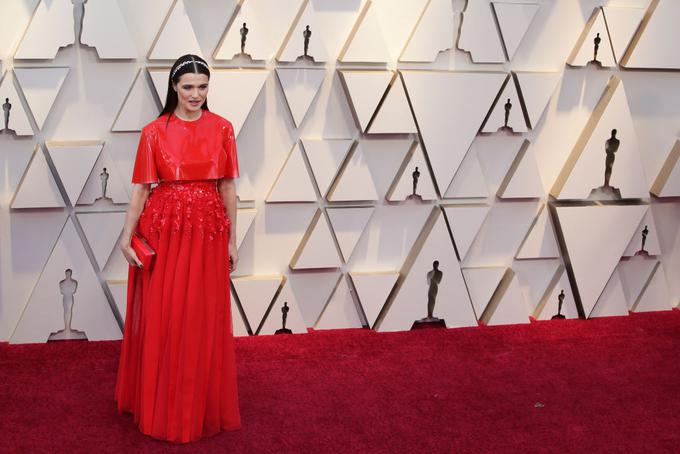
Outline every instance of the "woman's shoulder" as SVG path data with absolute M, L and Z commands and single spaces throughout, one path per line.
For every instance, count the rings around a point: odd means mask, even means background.
M 154 133 L 159 125 L 163 125 L 167 123 L 168 115 L 164 114 L 147 123 L 143 128 L 142 126 L 142 133 L 147 134 Z
M 216 124 L 221 127 L 228 126 L 232 126 L 232 123 L 227 119 L 221 116 L 220 115 L 208 110 L 204 110 L 202 115 L 206 115 L 208 119 L 215 123 Z

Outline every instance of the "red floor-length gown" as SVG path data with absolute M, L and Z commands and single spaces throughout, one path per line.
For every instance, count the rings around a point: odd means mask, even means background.
M 143 128 L 133 172 L 133 183 L 159 183 L 151 192 L 139 219 L 137 231 L 156 252 L 155 262 L 150 270 L 129 267 L 127 311 L 115 393 L 118 411 L 132 413 L 142 432 L 155 438 L 181 443 L 240 427 L 234 345 L 230 305 L 228 244 L 230 222 L 215 182 L 222 177 L 233 178 L 239 175 L 233 127 L 229 121 L 204 109 L 199 119 L 187 122 L 174 115 L 163 115 Z

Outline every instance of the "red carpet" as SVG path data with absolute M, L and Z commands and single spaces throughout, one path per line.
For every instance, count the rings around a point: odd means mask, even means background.
M 112 399 L 120 342 L 62 343 L 23 345 L 0 344 L 0 453 L 187 452 L 373 452 L 429 452 L 608 452 L 680 452 L 680 311 L 584 321 L 539 322 L 532 325 L 406 332 L 382 334 L 359 329 L 288 336 L 268 336 L 237 339 L 238 378 L 243 428 L 235 432 L 226 432 L 190 445 L 172 445 L 141 435 L 129 415 L 118 416 Z

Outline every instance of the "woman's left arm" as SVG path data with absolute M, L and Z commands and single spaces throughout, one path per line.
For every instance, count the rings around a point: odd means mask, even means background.
M 231 266 L 230 272 L 233 272 L 236 268 L 238 257 L 236 243 L 236 220 L 237 210 L 236 187 L 234 178 L 221 178 L 218 182 L 218 190 L 222 198 L 226 211 L 227 216 L 230 220 L 229 239 L 229 258 Z

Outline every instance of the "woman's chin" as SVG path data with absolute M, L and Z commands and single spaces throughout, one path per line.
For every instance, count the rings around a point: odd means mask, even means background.
M 199 103 L 197 104 L 189 104 L 185 105 L 185 107 L 186 111 L 195 113 L 201 110 L 201 107 L 203 103 Z

